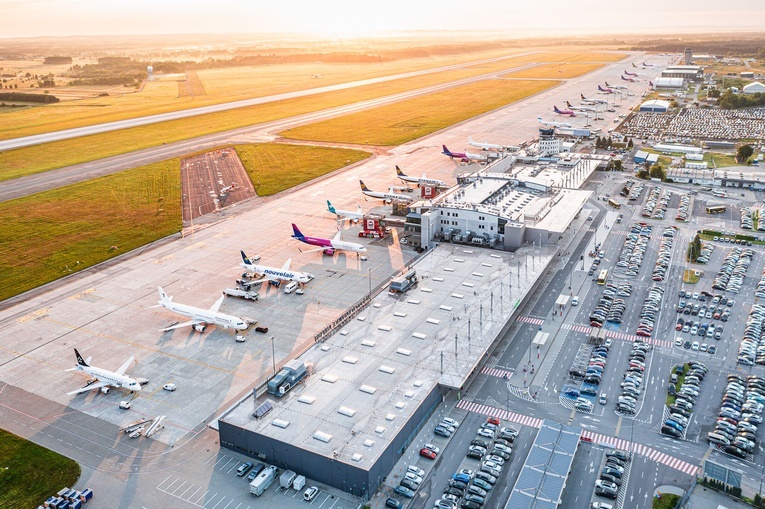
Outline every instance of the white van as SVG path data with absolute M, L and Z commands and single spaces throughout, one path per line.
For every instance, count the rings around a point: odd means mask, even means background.
M 294 281 L 291 282 L 285 286 L 284 293 L 289 294 L 295 292 L 298 288 L 298 283 Z
M 573 306 L 577 306 L 579 302 L 579 296 L 575 296 L 572 298 L 571 305 Z

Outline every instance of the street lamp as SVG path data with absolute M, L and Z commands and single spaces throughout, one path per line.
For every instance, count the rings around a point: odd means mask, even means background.
M 275 355 L 274 336 L 271 336 L 270 339 L 272 346 L 272 354 L 273 372 L 273 376 L 275 376 Z

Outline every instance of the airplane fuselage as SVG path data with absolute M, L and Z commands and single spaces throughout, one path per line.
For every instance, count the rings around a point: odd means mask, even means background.
M 366 248 L 361 244 L 339 240 L 320 238 L 308 236 L 304 236 L 298 239 L 302 242 L 322 248 L 324 253 L 333 255 L 335 250 L 341 250 L 357 252 L 365 252 Z
M 233 328 L 239 330 L 246 330 L 247 324 L 240 318 L 218 312 L 216 312 L 178 303 L 170 302 L 168 303 L 160 303 L 165 308 L 177 314 L 187 316 L 194 320 L 200 321 L 208 324 L 212 324 L 228 328 Z
M 135 380 L 125 375 L 119 375 L 111 371 L 96 367 L 90 366 L 85 367 L 80 366 L 81 370 L 91 376 L 96 378 L 100 381 L 108 383 L 115 387 L 125 388 L 131 390 L 136 391 L 140 390 L 140 384 Z
M 250 272 L 260 275 L 266 276 L 272 279 L 277 279 L 287 281 L 295 281 L 299 283 L 306 283 L 313 279 L 313 275 L 306 273 L 293 271 L 270 267 L 265 266 L 248 264 L 242 263 L 241 266 Z
M 375 198 L 381 199 L 386 201 L 399 200 L 410 202 L 414 199 L 409 196 L 393 193 L 387 193 L 372 191 L 361 191 L 366 195 Z

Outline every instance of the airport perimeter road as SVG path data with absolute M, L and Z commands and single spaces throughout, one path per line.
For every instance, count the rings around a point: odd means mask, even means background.
M 418 76 L 467 67 L 519 57 L 530 53 L 520 53 L 511 55 L 474 61 L 446 66 L 350 82 L 249 99 L 166 113 L 147 116 L 42 134 L 0 141 L 0 151 L 7 150 L 68 139 L 135 127 L 224 111 L 295 98 L 342 90 Z
M 90 179 L 147 164 L 227 144 L 272 141 L 276 133 L 293 127 L 384 105 L 495 77 L 510 71 L 506 70 L 415 90 L 375 99 L 213 134 L 138 151 L 27 176 L 4 182 L 0 190 L 0 202 Z M 573 101 L 581 94 L 593 96 L 598 85 L 605 81 L 618 79 L 625 62 L 620 60 L 579 78 L 569 79 L 557 86 L 526 99 L 451 127 L 402 146 L 389 149 L 393 153 L 405 157 L 423 148 L 439 148 L 443 142 L 460 150 L 467 146 L 467 136 L 505 144 L 518 144 L 537 136 L 538 116 L 553 121 L 552 106 L 568 99 Z M 636 91 L 632 96 L 627 95 L 615 112 L 601 112 L 602 120 L 593 120 L 581 115 L 572 119 L 562 119 L 576 127 L 584 126 L 589 122 L 592 129 L 599 127 L 604 131 L 611 128 L 620 111 L 629 111 L 640 99 L 641 84 L 637 84 Z M 408 160 L 402 160 L 401 165 L 417 171 L 432 171 L 432 163 L 424 164 L 418 156 L 411 167 Z M 535 65 L 531 63 L 514 68 L 518 70 Z M 642 55 L 630 53 L 630 59 Z

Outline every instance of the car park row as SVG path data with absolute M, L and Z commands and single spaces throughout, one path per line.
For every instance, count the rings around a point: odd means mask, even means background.
M 754 254 L 753 249 L 736 247 L 731 249 L 723 261 L 720 269 L 714 279 L 712 288 L 716 290 L 738 293 L 743 283 L 744 276 L 749 267 Z
M 661 434 L 676 438 L 684 438 L 686 433 L 696 399 L 700 392 L 700 385 L 708 371 L 707 367 L 699 362 L 693 361 L 684 365 L 675 366 L 674 371 L 670 376 L 670 382 L 669 389 L 670 397 L 674 397 L 674 402 L 667 407 L 664 416 L 664 422 L 660 430 Z M 679 389 L 675 388 L 677 383 L 681 384 Z
M 749 455 L 753 453 L 756 446 L 756 434 L 758 427 L 762 422 L 762 414 L 765 403 L 765 377 L 753 375 L 745 377 L 735 374 L 730 374 L 727 378 L 728 382 L 722 399 L 720 412 L 714 429 L 708 433 L 708 441 L 722 449 L 726 453 L 744 459 Z
M 701 249 L 696 260 L 695 259 L 696 263 L 706 264 L 708 263 L 715 248 L 715 245 L 711 243 L 707 243 L 701 242 Z
M 638 336 L 651 337 L 659 311 L 664 292 L 663 288 L 656 286 L 652 286 L 649 290 L 642 307 L 636 332 Z
M 754 293 L 755 297 L 760 298 L 765 298 L 765 268 L 763 268 L 760 279 L 758 283 Z
M 737 363 L 744 365 L 750 366 L 757 364 L 765 365 L 765 331 L 763 325 L 765 318 L 765 306 L 758 304 L 753 304 L 748 318 L 746 322 L 742 341 L 739 348 Z
M 612 499 L 616 499 L 624 477 L 628 474 L 629 464 L 630 458 L 626 452 L 615 450 L 611 450 L 606 455 L 606 459 L 598 479 L 595 484 L 595 494 L 604 497 Z M 591 508 L 605 509 L 605 504 L 593 503 Z
M 671 260 L 672 254 L 673 240 L 678 228 L 670 226 L 664 229 L 658 252 L 658 256 L 652 275 L 652 280 L 656 282 L 660 282 L 664 281 Z
M 630 296 L 632 291 L 632 284 L 624 282 L 618 285 L 609 282 L 604 289 L 603 294 L 589 317 L 591 326 L 598 327 L 602 327 L 605 322 L 617 323 L 621 323 L 623 315 L 626 309 L 626 304 L 623 296 Z
M 621 414 L 634 415 L 637 411 L 637 403 L 641 393 L 644 380 L 644 374 L 646 367 L 647 352 L 650 350 L 650 344 L 640 341 L 636 341 L 629 356 L 629 364 L 626 370 L 621 383 L 621 393 L 617 400 L 616 407 L 616 411 Z
M 742 229 L 746 229 L 750 230 L 754 229 L 754 220 L 753 213 L 751 209 L 747 207 L 742 207 L 740 211 L 740 226 Z
M 673 193 L 667 190 L 657 187 L 651 189 L 642 210 L 642 216 L 657 219 L 664 219 L 666 214 L 667 209 Z
M 690 195 L 685 193 L 680 195 L 680 203 L 677 214 L 674 220 L 687 222 L 690 212 L 690 201 L 691 203 Z
M 629 276 L 637 276 L 643 260 L 650 237 L 652 226 L 644 223 L 635 223 L 631 225 L 629 234 L 626 237 L 616 265 L 617 267 L 626 269 L 625 273 Z

